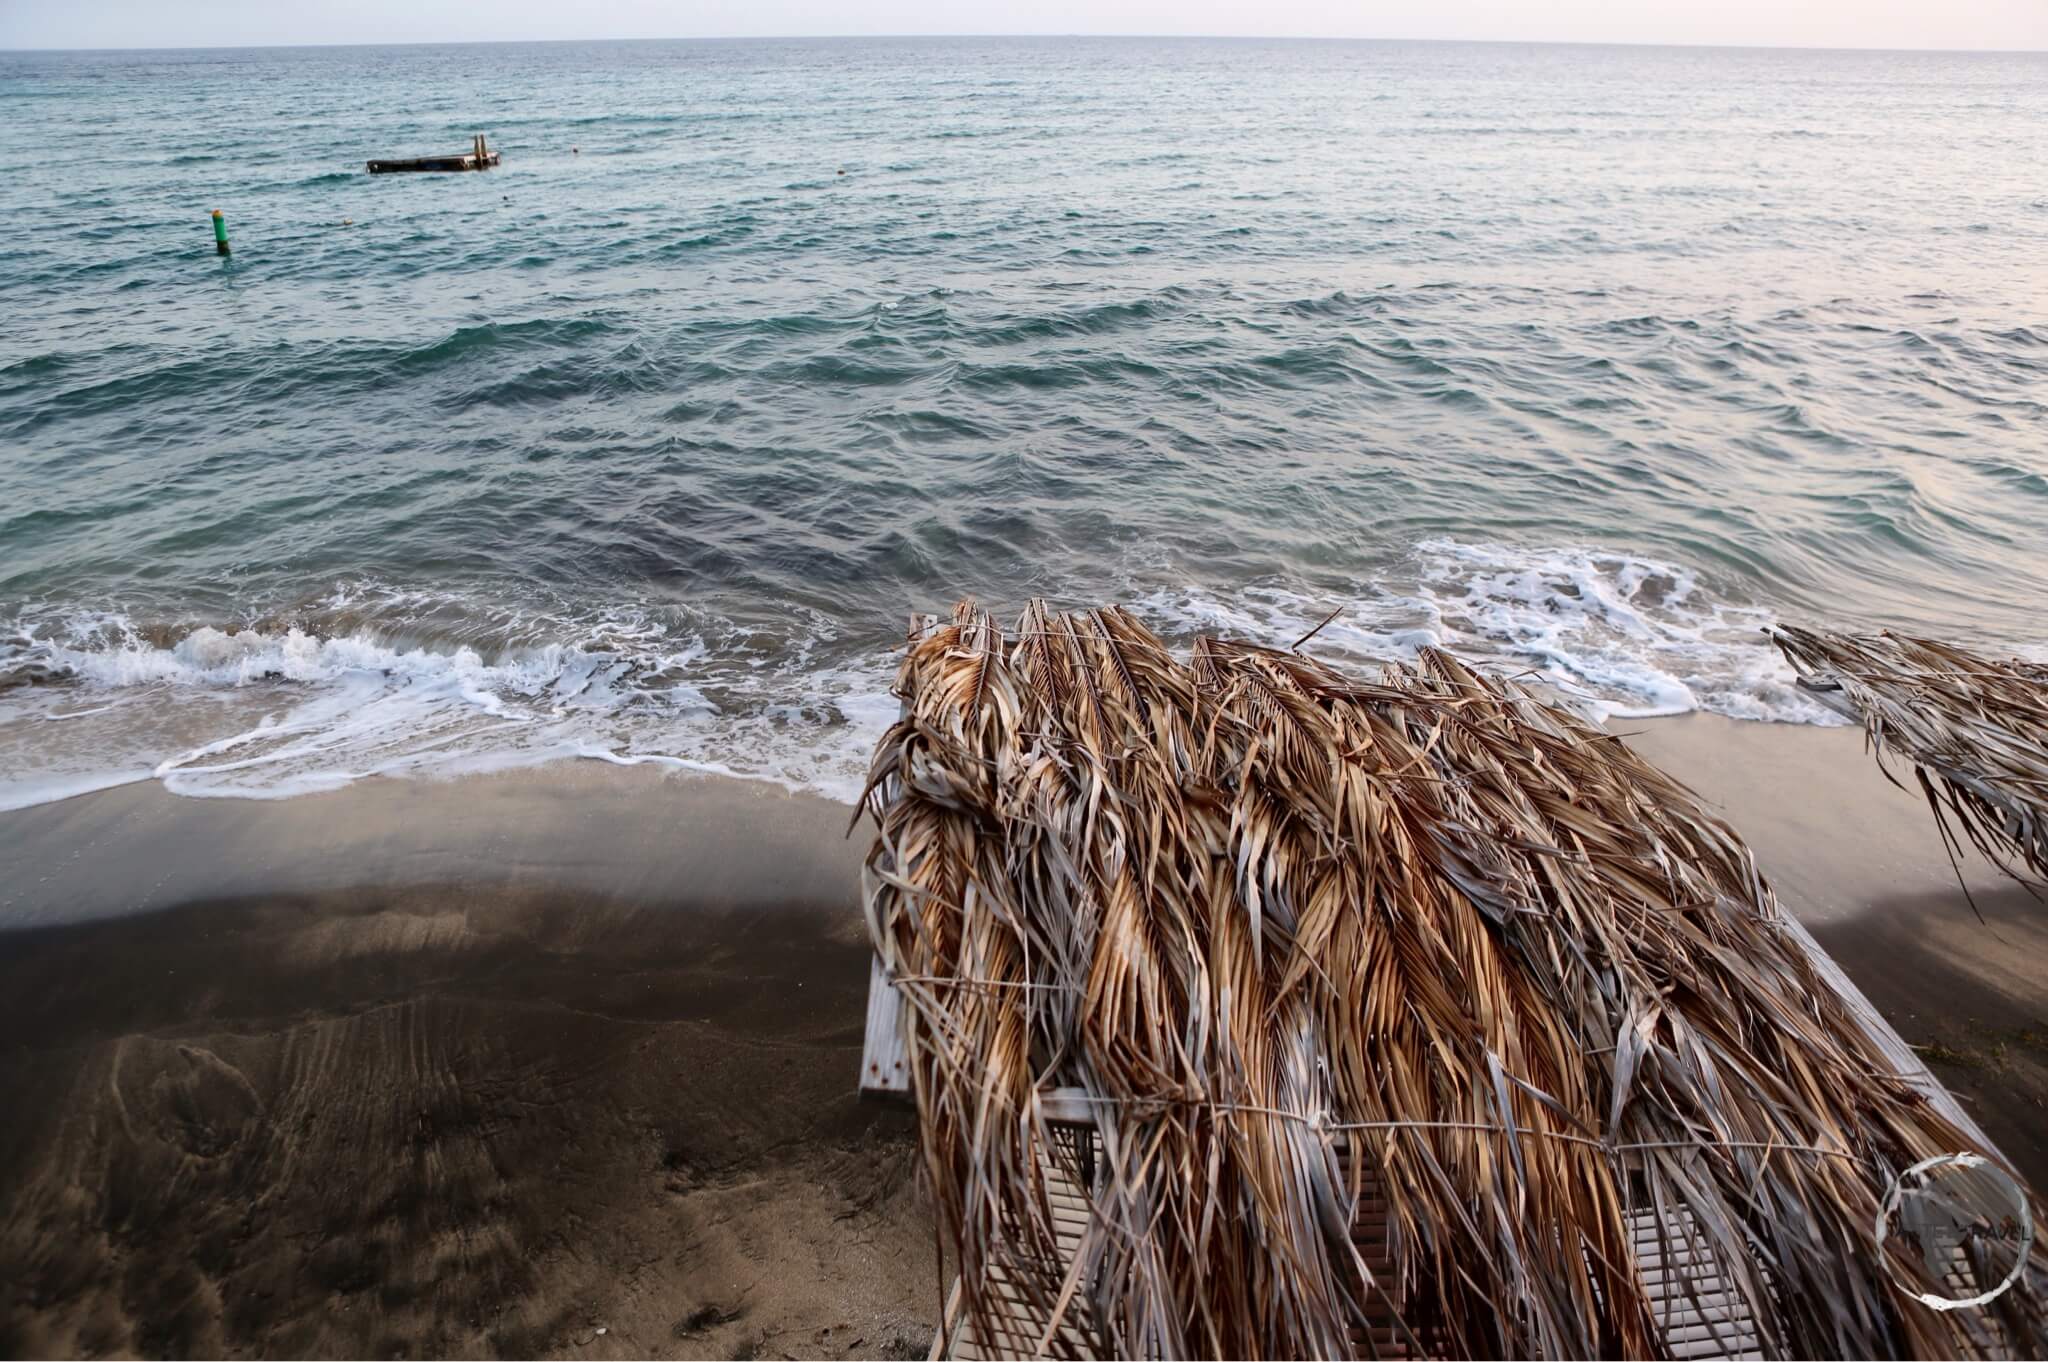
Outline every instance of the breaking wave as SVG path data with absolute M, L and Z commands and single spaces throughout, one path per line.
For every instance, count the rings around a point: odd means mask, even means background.
M 448 776 L 578 758 L 733 774 L 849 800 L 858 792 L 868 752 L 894 716 L 895 639 L 799 611 L 788 626 L 745 625 L 681 605 L 580 613 L 557 602 L 522 605 L 354 583 L 288 615 L 239 625 L 145 626 L 116 611 L 26 611 L 0 646 L 0 808 L 20 807 L 129 781 L 154 779 L 178 795 L 276 798 L 332 788 L 369 776 Z M 1770 612 L 1717 598 L 1693 570 L 1626 553 L 1428 540 L 1373 579 L 1333 593 L 1273 582 L 1222 592 L 1128 580 L 1122 596 L 1171 643 L 1209 632 L 1287 647 L 1314 630 L 1308 650 L 1337 664 L 1361 669 L 1441 645 L 1505 673 L 1531 677 L 1599 719 L 1708 711 L 1738 718 L 1808 723 L 1839 722 L 1799 692 L 1761 632 Z
M 1841 721 L 1802 693 L 1761 631 L 1776 619 L 1768 610 L 1715 599 L 1691 569 L 1628 554 L 1576 548 L 1531 551 L 1498 544 L 1431 540 L 1419 544 L 1405 583 L 1394 573 L 1320 628 L 1316 627 L 1335 603 L 1282 587 L 1259 588 L 1226 599 L 1190 591 L 1159 591 L 1143 600 L 1144 609 L 1182 631 L 1233 634 L 1284 647 L 1315 629 L 1310 651 L 1334 661 L 1359 663 L 1412 659 L 1423 646 L 1447 647 L 1502 674 L 1538 682 L 1596 719 L 1654 717 L 1704 711 L 1742 719 L 1827 725 Z

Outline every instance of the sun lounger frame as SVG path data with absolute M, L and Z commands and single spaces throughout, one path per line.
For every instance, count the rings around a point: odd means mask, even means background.
M 1760 1340 L 1754 1319 L 1682 1209 L 1670 1216 L 1660 1236 L 1654 1210 L 1640 1209 L 1630 1215 L 1630 1228 L 1659 1329 L 1671 1356 L 1688 1359 L 1761 1357 Z M 1078 1088 L 1050 1088 L 1040 1093 L 1041 1108 L 1054 1128 L 1057 1152 L 1042 1163 L 1057 1231 L 1060 1273 L 1072 1262 L 1092 1214 L 1082 1179 L 1092 1165 L 1093 1109 Z M 1782 924 L 1898 1072 L 1991 1157 L 2009 1164 L 1971 1117 L 1798 921 L 1785 913 Z M 907 1006 L 878 956 L 872 958 L 860 1086 L 862 1095 L 908 1101 L 912 1086 L 907 1049 Z M 1004 1292 L 1001 1281 L 992 1282 L 993 1294 L 1006 1305 L 997 1312 L 995 1339 L 980 1338 L 960 1307 L 961 1289 L 955 1278 L 933 1344 L 931 1357 L 985 1358 L 1035 1355 L 1047 1321 L 1017 1293 Z M 1372 1185 L 1358 1188 L 1360 1210 L 1352 1234 L 1368 1264 L 1377 1270 L 1386 1259 L 1385 1207 Z M 1388 1322 L 1385 1332 L 1375 1326 L 1369 1347 L 1359 1338 L 1361 1356 L 1406 1357 L 1413 1353 Z M 1090 1341 L 1081 1329 L 1064 1322 L 1054 1347 L 1060 1355 L 1089 1356 Z

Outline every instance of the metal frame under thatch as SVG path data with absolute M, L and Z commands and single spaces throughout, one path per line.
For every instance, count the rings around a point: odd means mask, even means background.
M 864 801 L 879 827 L 867 870 L 867 915 L 881 968 L 904 1008 L 901 1063 L 918 1106 L 925 1173 L 961 1281 L 957 1319 L 988 1352 L 1020 1305 L 1040 1324 L 1039 1351 L 1129 1356 L 1341 1356 L 1378 1352 L 1570 1357 L 1672 1353 L 1650 1267 L 1662 1263 L 1704 1320 L 1740 1316 L 1769 1355 L 1986 1355 L 2048 1348 L 2041 1249 L 1990 1312 L 1931 1312 L 1906 1293 L 1938 1288 L 1919 1261 L 1885 1256 L 1875 1228 L 1890 1179 L 1927 1156 L 1985 1145 L 1900 1075 L 1805 951 L 1738 838 L 1684 789 L 1576 717 L 1436 652 L 1363 683 L 1295 654 L 1202 639 L 1186 663 L 1118 609 L 1059 617 L 1033 605 L 1010 634 L 970 607 L 914 634 L 898 683 L 906 713 L 879 744 Z M 1064 1121 L 1087 1130 L 1086 1222 L 1065 1252 L 1054 1178 Z M 1372 1262 L 1353 1238 L 1368 1178 L 1383 1200 L 1384 1256 Z
M 1768 632 L 1798 674 L 1799 683 L 1822 703 L 1862 725 L 1882 770 L 1889 750 L 1912 762 L 1917 780 L 1952 855 L 1961 848 L 1956 827 L 1979 851 L 2015 878 L 2048 881 L 2048 664 L 1985 658 L 1945 644 L 1883 632 L 1869 637 L 1781 626 Z
M 1663 1212 L 1645 1205 L 1629 1213 L 1629 1240 L 1650 1306 L 1657 1351 L 1677 1360 L 1761 1357 L 1754 1319 L 1720 1270 L 1714 1249 L 1684 1207 Z M 962 1306 L 962 1280 L 954 1278 L 929 1355 L 933 1360 L 1058 1356 L 1095 1357 L 1097 1340 L 1077 1327 L 1076 1311 L 1055 1317 L 999 1267 L 992 1270 L 985 1294 L 989 1317 L 978 1322 Z M 1034 1272 L 1065 1280 L 1080 1258 L 1092 1215 L 1090 1190 L 1099 1187 L 1093 1124 L 1078 1093 L 1068 1089 L 1041 1095 L 1051 1140 L 1040 1149 L 1039 1167 L 1054 1233 L 1050 1255 Z M 1368 1271 L 1385 1276 L 1393 1273 L 1388 1206 L 1378 1185 L 1376 1163 L 1352 1156 L 1348 1136 L 1340 1132 L 1332 1144 L 1340 1165 L 1356 1177 L 1351 1241 Z M 1399 1359 L 1418 1355 L 1382 1304 L 1370 1320 L 1352 1326 L 1350 1337 L 1356 1355 Z M 902 1000 L 884 977 L 871 981 L 871 1014 L 900 1017 Z M 897 1040 L 877 1041 L 872 1035 L 865 1058 L 877 1058 L 897 1047 Z M 900 1091 L 879 1081 L 864 1085 L 864 1093 L 886 1095 Z M 1431 1334 L 1415 1342 L 1441 1352 L 1441 1336 Z

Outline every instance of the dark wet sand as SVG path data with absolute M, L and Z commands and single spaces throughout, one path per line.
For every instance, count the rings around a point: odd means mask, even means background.
M 0 819 L 0 876 L 59 865 L 36 907 L 99 913 L 108 901 L 62 900 L 65 881 L 137 885 L 239 877 L 218 850 L 257 837 L 298 845 L 293 889 L 207 898 L 141 916 L 0 934 L 0 1083 L 12 1114 L 0 1128 L 0 1355 L 924 1355 L 937 1309 L 929 1220 L 916 1191 L 907 1117 L 854 1099 L 867 967 L 844 809 L 753 787 L 594 769 L 446 785 L 370 786 L 285 804 L 178 800 L 145 787 Z M 608 868 L 601 859 L 637 843 L 643 864 Z
M 923 1355 L 938 1308 L 929 1215 L 916 1189 L 908 1119 L 853 1097 L 868 955 L 856 906 L 860 841 L 842 841 L 848 810 L 751 784 L 583 764 L 450 783 L 378 781 L 279 803 L 181 799 L 138 785 L 0 817 L 0 983 L 0 1187 L 0 1355 Z M 2048 913 L 1980 863 L 1968 870 L 1988 927 L 1966 905 L 1923 806 L 1883 783 L 1854 734 L 1693 718 L 1621 725 L 1640 748 L 1719 805 L 1751 841 L 1784 899 L 2032 1180 L 2048 1188 Z

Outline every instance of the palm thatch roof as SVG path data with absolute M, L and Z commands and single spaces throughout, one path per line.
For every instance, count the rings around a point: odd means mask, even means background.
M 1770 633 L 1797 673 L 1801 684 L 1833 708 L 1862 724 L 1881 767 L 1892 750 L 1909 760 L 1952 853 L 1961 844 L 1955 830 L 2014 877 L 2048 880 L 2048 664 L 1989 659 L 1946 644 L 1888 633 L 1862 636 L 1785 627 Z
M 1938 1290 L 1919 1260 L 1885 1253 L 1875 1231 L 1891 1178 L 1922 1158 L 1977 1145 L 1892 1070 L 1794 941 L 1746 846 L 1688 792 L 1584 721 L 1436 651 L 1364 681 L 1293 653 L 1204 638 L 1185 662 L 1118 608 L 1061 616 L 1033 604 L 1010 631 L 966 604 L 914 633 L 897 683 L 905 713 L 878 746 L 864 803 L 879 829 L 867 866 L 867 916 L 879 958 L 905 999 L 924 1166 L 971 1327 L 991 1339 L 1002 1293 L 1032 1302 L 1046 1352 L 1129 1356 L 1354 1356 L 1393 1334 L 1395 1351 L 1463 1356 L 1642 1356 L 1662 1353 L 1632 1225 L 1687 1225 L 1772 1356 L 1964 1355 L 2048 1349 L 2041 1244 L 1990 1312 L 1934 1312 L 1906 1293 Z M 1070 1262 L 1060 1258 L 1049 1178 L 1054 1089 L 1091 1118 L 1086 1229 Z M 1349 1234 L 1363 1184 L 1385 1203 L 1385 1246 L 1372 1267 Z

